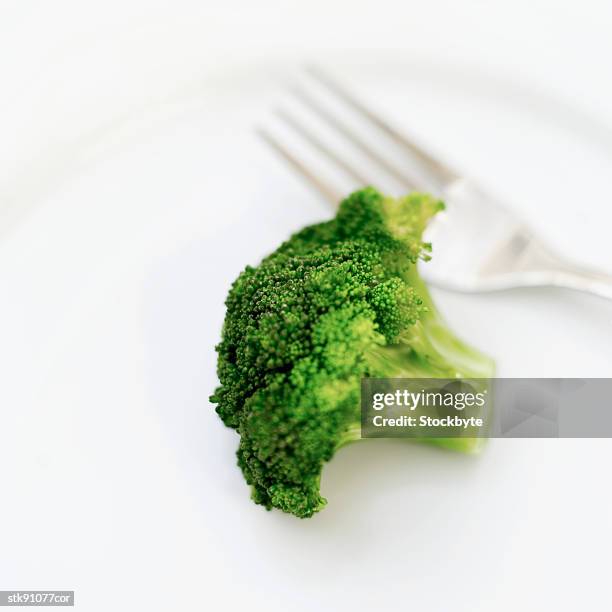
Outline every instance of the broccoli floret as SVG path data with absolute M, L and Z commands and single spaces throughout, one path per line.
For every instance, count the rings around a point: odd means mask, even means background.
M 219 385 L 211 399 L 224 423 L 239 433 L 238 461 L 255 501 L 269 509 L 275 507 L 303 518 L 310 517 L 327 503 L 319 491 L 322 467 L 341 446 L 360 438 L 360 382 L 363 377 L 395 378 L 458 377 L 484 378 L 493 375 L 493 361 L 454 336 L 441 319 L 416 268 L 418 259 L 429 260 L 431 246 L 422 241 L 422 233 L 429 219 L 444 207 L 442 202 L 419 192 L 397 199 L 386 197 L 371 187 L 355 192 L 342 202 L 334 220 L 307 227 L 290 238 L 256 267 L 247 267 L 234 282 L 226 301 L 227 311 L 221 341 L 217 348 Z M 448 439 L 437 442 L 462 450 L 469 450 L 474 440 Z

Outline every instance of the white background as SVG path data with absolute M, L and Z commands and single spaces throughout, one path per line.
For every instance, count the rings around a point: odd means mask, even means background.
M 562 251 L 610 271 L 612 85 L 610 74 L 612 9 L 606 2 L 222 2 L 44 2 L 3 0 L 0 11 L 0 589 L 75 589 L 78 608 L 85 610 L 316 610 L 414 609 L 419 611 L 610 610 L 609 580 L 612 503 L 607 470 L 612 456 L 610 441 L 493 441 L 481 457 L 471 458 L 391 441 L 371 441 L 344 449 L 326 469 L 322 485 L 330 506 L 308 522 L 253 506 L 233 458 L 236 436 L 222 426 L 206 399 L 215 384 L 213 347 L 218 337 L 229 280 L 301 224 L 326 217 L 328 210 L 249 137 L 251 124 L 264 116 L 288 77 L 306 61 L 345 65 L 354 83 L 439 150 L 504 195 Z M 495 357 L 502 376 L 610 376 L 612 306 L 602 301 L 561 291 L 537 290 L 483 296 L 435 295 L 453 328 Z

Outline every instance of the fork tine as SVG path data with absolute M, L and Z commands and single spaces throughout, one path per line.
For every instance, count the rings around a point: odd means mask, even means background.
M 351 165 L 345 161 L 334 151 L 319 139 L 298 120 L 291 114 L 285 110 L 279 109 L 275 114 L 280 118 L 296 132 L 307 141 L 316 149 L 341 168 L 358 183 L 360 187 L 371 183 L 366 179 Z
M 331 92 L 347 104 L 374 125 L 384 132 L 398 144 L 415 156 L 423 166 L 427 169 L 438 184 L 442 188 L 459 179 L 459 175 L 443 163 L 435 158 L 420 146 L 390 125 L 387 121 L 374 112 L 351 94 L 333 78 L 317 67 L 311 66 L 306 69 L 308 73 Z
M 293 154 L 273 136 L 266 130 L 260 128 L 255 131 L 261 139 L 287 162 L 313 187 L 335 208 L 343 198 L 341 192 L 330 185 L 309 168 L 298 158 Z
M 411 189 L 415 189 L 415 181 L 405 173 L 374 150 L 366 143 L 352 130 L 344 123 L 337 118 L 302 89 L 294 88 L 293 92 L 296 97 L 316 114 L 320 117 L 331 127 L 352 143 L 406 188 Z

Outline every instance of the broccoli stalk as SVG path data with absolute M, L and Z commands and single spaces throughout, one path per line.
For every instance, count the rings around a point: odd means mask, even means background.
M 427 221 L 445 205 L 428 195 L 414 193 L 399 199 L 387 198 L 372 188 L 364 188 L 342 201 L 335 219 L 302 229 L 254 268 L 248 266 L 235 281 L 226 300 L 227 311 L 221 341 L 217 347 L 220 384 L 211 399 L 224 423 L 239 433 L 238 461 L 255 501 L 269 509 L 273 506 L 302 518 L 310 517 L 327 503 L 319 491 L 322 467 L 342 445 L 360 439 L 360 382 L 363 377 L 394 378 L 487 378 L 493 374 L 493 361 L 457 338 L 442 321 L 416 268 L 418 259 L 428 260 L 431 246 L 421 240 Z M 474 450 L 476 441 L 469 439 L 442 439 L 439 444 L 465 451 Z

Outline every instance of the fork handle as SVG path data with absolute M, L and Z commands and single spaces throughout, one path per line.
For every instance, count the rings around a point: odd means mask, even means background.
M 572 263 L 561 262 L 549 271 L 550 275 L 550 284 L 554 286 L 585 292 L 612 300 L 612 275 L 594 270 L 579 267 Z
M 529 275 L 531 282 L 525 283 L 534 286 L 553 286 L 588 293 L 612 300 L 612 274 L 595 269 L 588 268 L 567 260 L 555 253 L 550 247 L 530 233 L 527 229 L 523 228 L 520 234 L 523 239 L 521 243 L 524 247 L 514 260 L 515 272 Z

